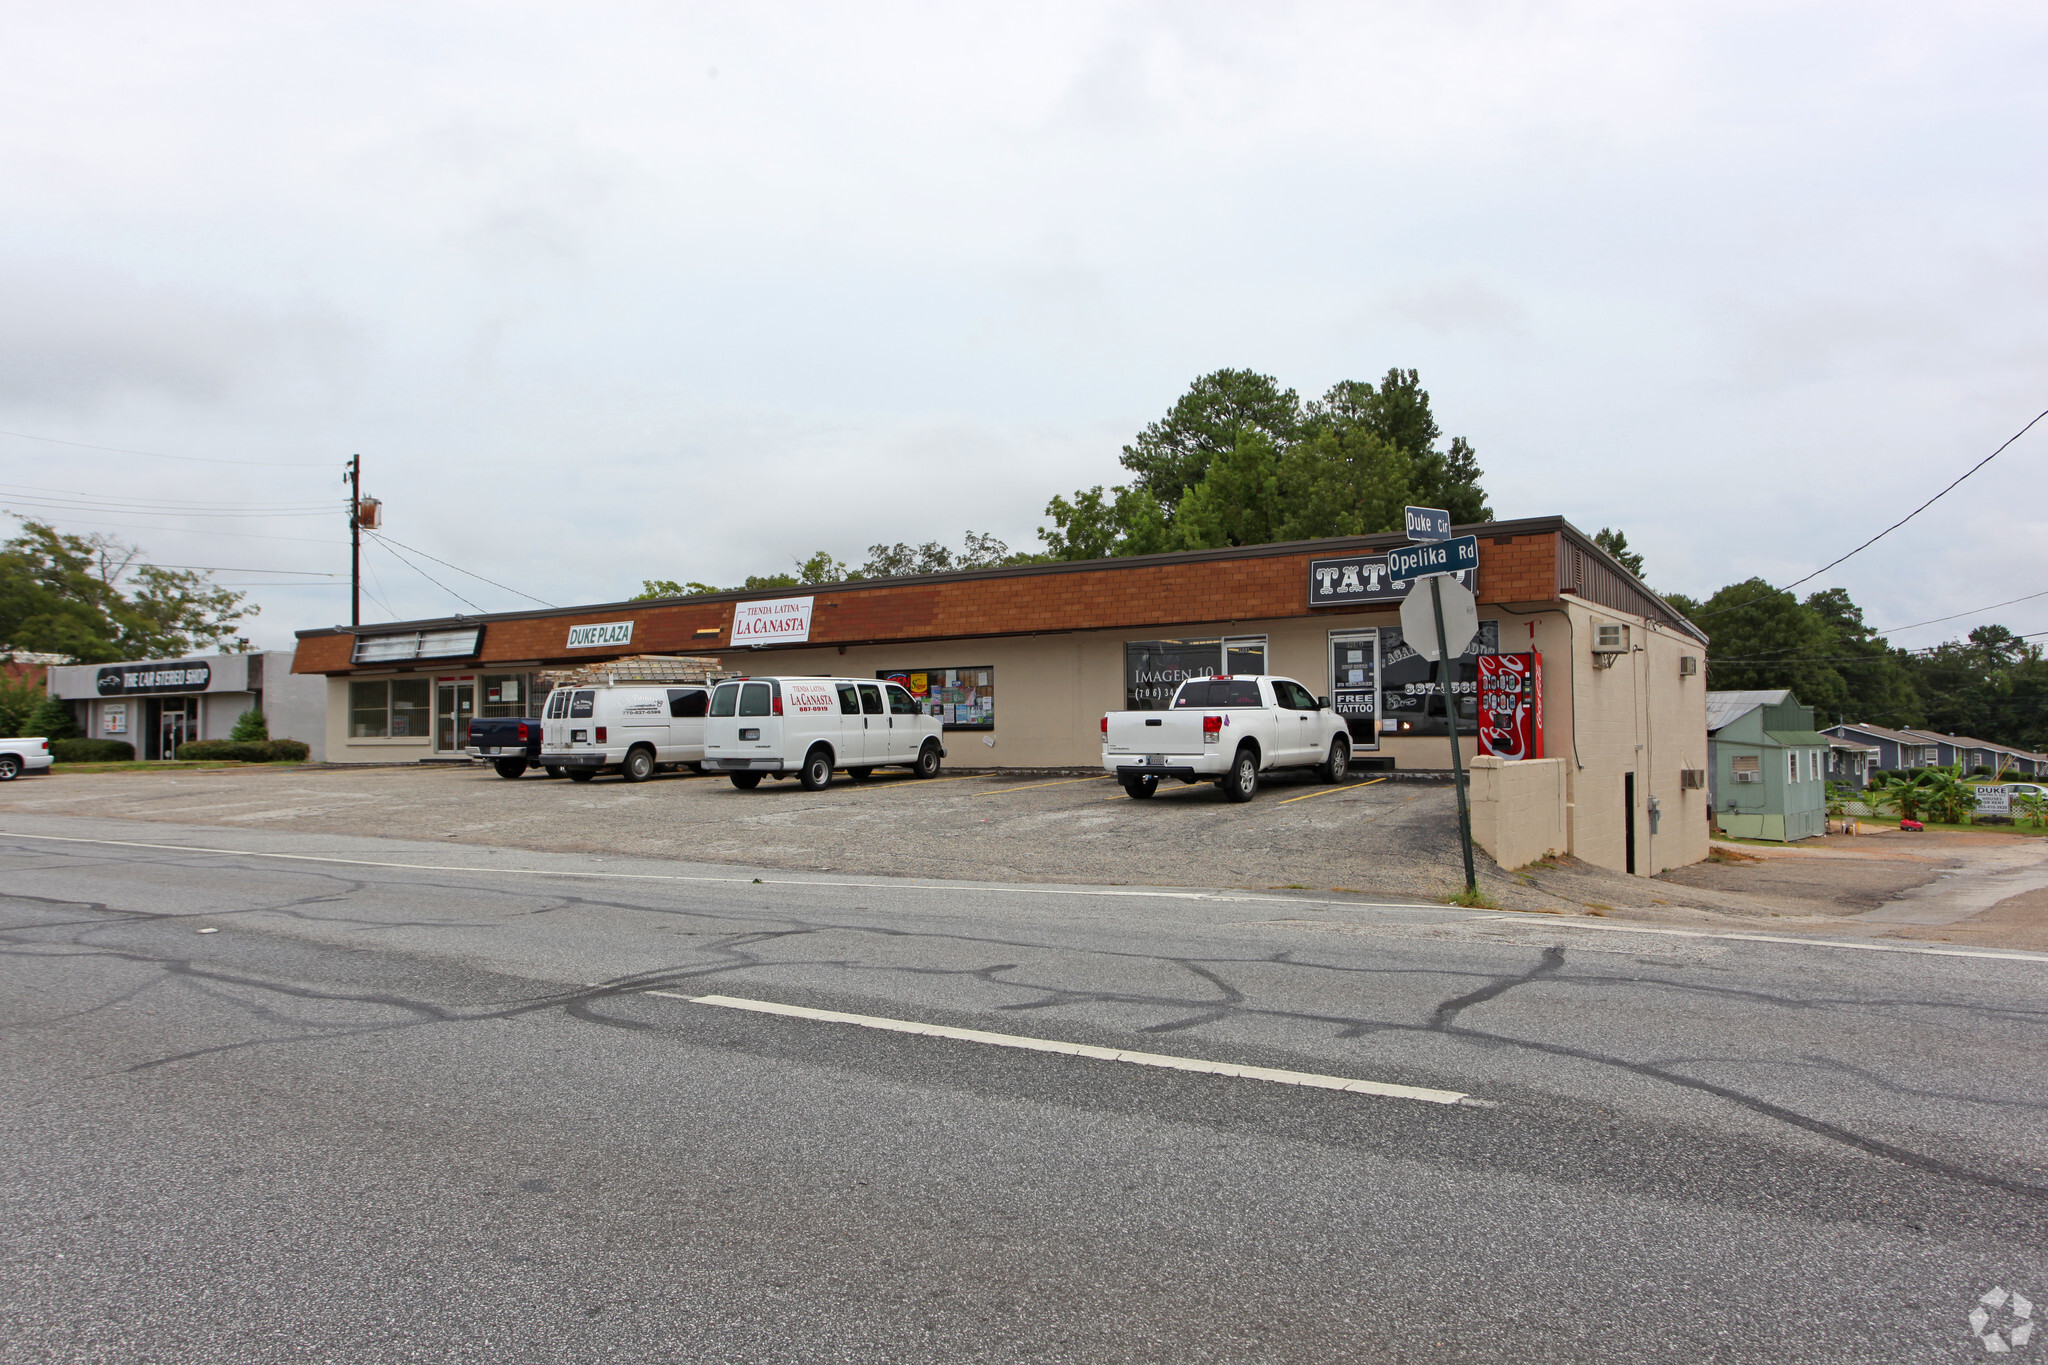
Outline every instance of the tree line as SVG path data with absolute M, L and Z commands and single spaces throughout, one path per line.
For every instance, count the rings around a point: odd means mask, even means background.
M 1053 497 L 1044 512 L 1051 524 L 1037 531 L 1043 550 L 1016 552 L 991 535 L 969 532 L 959 553 L 940 543 L 872 545 L 864 562 L 854 568 L 822 550 L 793 564 L 793 572 L 753 576 L 727 590 L 706 583 L 646 580 L 638 599 L 791 587 L 1028 563 L 1070 561 L 1393 531 L 1404 527 L 1403 508 L 1412 504 L 1446 508 L 1459 524 L 1491 520 L 1476 454 L 1468 441 L 1456 436 L 1446 445 L 1416 370 L 1390 369 L 1379 383 L 1346 380 L 1307 402 L 1273 377 L 1250 370 L 1222 369 L 1198 378 L 1162 418 L 1147 425 L 1121 453 L 1130 481 Z
M 241 593 L 215 585 L 205 572 L 169 569 L 141 562 L 142 550 L 106 535 L 80 536 L 60 533 L 46 523 L 25 520 L 16 536 L 0 545 L 0 649 L 62 655 L 83 663 L 172 657 L 208 648 L 238 647 L 240 623 L 259 612 Z

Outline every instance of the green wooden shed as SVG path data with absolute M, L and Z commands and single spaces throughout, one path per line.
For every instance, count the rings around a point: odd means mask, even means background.
M 1738 837 L 1787 842 L 1826 833 L 1826 785 L 1831 737 L 1816 731 L 1812 708 L 1797 702 L 1789 690 L 1708 692 L 1707 711 L 1711 803 L 1716 823 L 1724 833 Z

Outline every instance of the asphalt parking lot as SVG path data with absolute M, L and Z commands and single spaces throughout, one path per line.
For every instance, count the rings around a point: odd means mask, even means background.
M 840 775 L 821 793 L 771 779 L 752 792 L 735 789 L 725 777 L 675 773 L 630 785 L 608 775 L 584 784 L 530 774 L 509 782 L 482 766 L 63 774 L 18 784 L 0 793 L 0 809 L 448 841 L 558 851 L 664 856 L 762 866 L 920 877 L 1356 890 L 1411 899 L 1454 892 L 1460 880 L 1452 791 L 1445 781 L 1363 775 L 1333 787 L 1306 776 L 1278 776 L 1248 805 L 1229 803 L 1214 785 L 1165 784 L 1151 801 L 1134 801 L 1103 775 L 944 774 L 928 781 L 882 769 L 864 784 Z

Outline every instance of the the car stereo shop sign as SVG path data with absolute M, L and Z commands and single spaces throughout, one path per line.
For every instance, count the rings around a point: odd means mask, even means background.
M 1309 568 L 1309 606 L 1324 607 L 1379 603 L 1398 603 L 1406 598 L 1410 583 L 1391 579 L 1388 554 L 1370 554 L 1311 560 Z M 1475 587 L 1473 571 L 1466 570 L 1453 575 L 1466 586 Z
M 102 696 L 204 692 L 213 680 L 211 666 L 201 661 L 159 665 L 124 665 L 101 668 L 96 675 L 96 691 Z

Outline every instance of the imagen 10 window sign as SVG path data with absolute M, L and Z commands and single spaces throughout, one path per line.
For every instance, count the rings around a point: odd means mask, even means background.
M 1438 542 L 1399 547 L 1388 551 L 1388 570 L 1391 581 L 1402 582 L 1438 574 L 1449 574 L 1477 568 L 1479 557 L 1477 537 L 1468 535 Z

